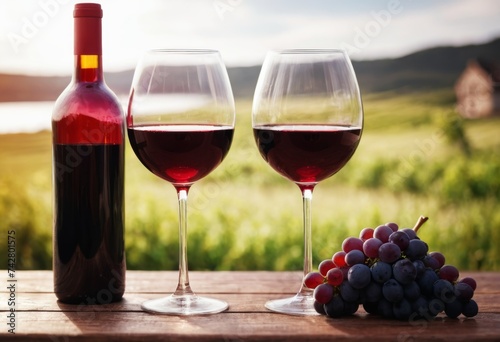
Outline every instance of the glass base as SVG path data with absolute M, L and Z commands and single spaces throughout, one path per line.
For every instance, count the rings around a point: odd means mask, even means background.
M 228 304 L 223 301 L 211 298 L 201 297 L 194 295 L 177 296 L 171 295 L 172 296 L 162 298 L 149 300 L 141 304 L 141 308 L 145 311 L 158 314 L 175 315 L 201 315 L 218 313 L 224 311 L 228 308 Z
M 314 308 L 314 299 L 311 294 L 306 295 L 299 293 L 293 297 L 275 300 L 273 300 L 266 302 L 265 307 L 270 310 L 275 312 L 287 314 L 292 315 L 320 315 Z

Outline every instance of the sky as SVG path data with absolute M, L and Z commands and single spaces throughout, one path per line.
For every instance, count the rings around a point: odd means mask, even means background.
M 106 71 L 118 71 L 134 68 L 143 51 L 153 48 L 209 48 L 219 50 L 227 66 L 243 66 L 261 64 L 268 50 L 291 48 L 345 48 L 353 60 L 361 60 L 399 57 L 421 49 L 442 45 L 458 45 L 484 43 L 500 36 L 500 3 L 496 0 L 361 0 L 355 1 L 317 0 L 102 0 L 96 2 L 101 4 L 104 12 L 103 23 L 103 63 Z M 68 75 L 73 71 L 73 22 L 72 13 L 75 0 L 0 0 L 0 72 L 45 75 Z

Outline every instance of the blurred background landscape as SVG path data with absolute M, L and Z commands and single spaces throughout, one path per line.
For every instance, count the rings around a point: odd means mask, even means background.
M 226 63 L 236 101 L 237 119 L 234 143 L 224 163 L 190 191 L 188 244 L 190 270 L 297 270 L 302 268 L 302 204 L 298 188 L 275 173 L 261 158 L 254 143 L 251 125 L 251 101 L 262 61 L 267 50 L 292 47 L 345 48 L 352 58 L 364 100 L 365 126 L 361 142 L 353 158 L 338 174 L 316 186 L 313 202 L 313 253 L 315 266 L 341 248 L 342 240 L 366 227 L 373 227 L 391 221 L 411 228 L 421 214 L 431 218 L 418 233 L 433 249 L 444 253 L 448 262 L 462 269 L 500 270 L 500 9 L 495 1 L 360 1 L 353 4 L 340 1 L 225 1 L 103 1 L 103 34 L 105 79 L 109 87 L 126 103 L 135 64 L 141 50 L 153 47 L 206 47 L 219 49 Z M 0 233 L 4 236 L 14 228 L 17 240 L 17 268 L 22 269 L 50 269 L 52 261 L 52 205 L 50 116 L 53 102 L 70 81 L 73 66 L 72 47 L 72 1 L 51 0 L 0 3 Z M 150 174 L 137 159 L 127 143 L 126 160 L 126 248 L 128 269 L 177 269 L 178 239 L 176 194 L 172 186 Z M 6 259 L 6 244 L 0 244 L 0 260 Z

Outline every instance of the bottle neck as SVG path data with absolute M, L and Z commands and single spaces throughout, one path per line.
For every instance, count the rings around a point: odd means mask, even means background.
M 74 82 L 104 82 L 102 63 L 102 56 L 100 55 L 75 54 L 75 61 Z
M 94 6 L 90 9 L 92 13 L 88 13 L 88 9 L 79 9 L 78 15 L 74 17 L 74 45 L 75 67 L 74 80 L 77 82 L 98 82 L 103 81 L 102 54 L 102 25 L 101 21 L 102 13 L 101 9 Z

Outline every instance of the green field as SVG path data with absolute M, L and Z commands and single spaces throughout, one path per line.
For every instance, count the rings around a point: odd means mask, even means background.
M 411 227 L 421 214 L 430 218 L 418 234 L 430 245 L 430 249 L 444 252 L 448 262 L 462 269 L 500 270 L 500 117 L 466 122 L 454 113 L 452 93 L 445 91 L 430 94 L 398 94 L 394 93 L 371 95 L 364 97 L 365 127 L 359 148 L 347 166 L 332 178 L 320 183 L 314 191 L 313 208 L 313 251 L 315 264 L 336 252 L 346 236 L 358 234 L 361 229 L 391 221 Z M 233 146 L 223 164 L 207 178 L 194 185 L 190 193 L 188 243 L 190 269 L 225 270 L 296 270 L 302 268 L 302 203 L 298 188 L 275 173 L 260 157 L 253 140 L 249 101 L 238 101 L 237 106 L 237 124 Z M 52 252 L 51 179 L 51 132 L 0 135 L 0 230 L 6 240 L 7 230 L 15 229 L 17 238 L 17 267 L 24 269 L 50 269 Z M 126 233 L 128 269 L 177 269 L 178 238 L 176 194 L 172 186 L 150 174 L 138 161 L 127 144 L 126 173 Z M 0 255 L 6 255 L 6 244 L 1 244 Z

